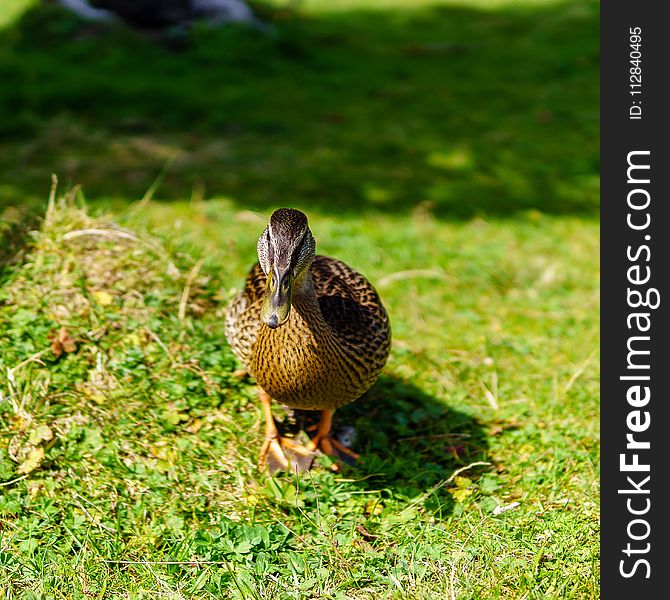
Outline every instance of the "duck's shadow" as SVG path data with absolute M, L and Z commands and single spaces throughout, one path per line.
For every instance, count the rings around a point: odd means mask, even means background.
M 362 454 L 354 466 L 344 468 L 343 474 L 356 481 L 365 489 L 388 488 L 398 492 L 414 495 L 450 478 L 456 470 L 478 462 L 490 462 L 487 435 L 483 425 L 475 418 L 443 401 L 438 400 L 412 384 L 385 374 L 366 395 L 357 401 L 335 412 L 333 433 L 336 437 Z M 318 413 L 307 411 L 296 411 L 298 427 L 307 427 L 318 420 Z M 468 470 L 467 477 L 472 478 L 487 468 L 479 465 Z

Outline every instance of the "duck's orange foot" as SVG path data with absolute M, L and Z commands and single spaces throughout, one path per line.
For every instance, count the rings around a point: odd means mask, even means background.
M 324 454 L 331 456 L 349 465 L 353 465 L 359 457 L 361 456 L 333 437 L 330 432 L 321 432 L 320 430 L 307 446 L 307 449 L 313 451 L 319 450 Z M 335 463 L 331 466 L 331 470 L 338 472 L 342 469 L 339 463 Z
M 258 467 L 262 471 L 266 469 L 272 474 L 282 470 L 293 472 L 301 473 L 310 469 L 317 454 L 316 450 L 299 444 L 290 438 L 277 436 L 265 439 L 259 455 Z

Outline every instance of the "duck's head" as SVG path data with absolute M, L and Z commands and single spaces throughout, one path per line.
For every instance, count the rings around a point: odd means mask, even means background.
M 309 282 L 308 276 L 315 253 L 315 241 L 308 226 L 307 217 L 300 211 L 288 208 L 282 208 L 275 211 L 270 218 L 269 224 L 259 238 L 257 246 L 259 262 L 267 278 L 267 287 L 261 309 L 261 318 L 266 325 L 274 329 L 284 324 L 289 316 L 294 290 L 298 291 Z

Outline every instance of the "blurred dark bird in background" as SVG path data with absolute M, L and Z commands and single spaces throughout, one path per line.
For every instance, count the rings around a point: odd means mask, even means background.
M 57 2 L 84 19 L 95 21 L 113 21 L 119 19 L 131 26 L 142 29 L 159 30 L 187 26 L 196 21 L 202 21 L 215 25 L 231 22 L 238 22 L 258 25 L 257 20 L 249 6 L 242 0 L 57 0 Z

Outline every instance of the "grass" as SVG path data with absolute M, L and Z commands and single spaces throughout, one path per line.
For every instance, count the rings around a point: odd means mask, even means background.
M 225 302 L 252 258 L 261 219 L 221 201 L 147 206 L 120 219 L 125 226 L 156 221 L 164 224 L 135 239 L 90 235 L 63 240 L 68 230 L 111 229 L 113 225 L 73 207 L 56 209 L 35 238 L 23 265 L 12 270 L 2 289 L 0 366 L 3 377 L 1 522 L 4 584 L 64 597 L 159 593 L 201 597 L 433 597 L 454 594 L 460 598 L 511 596 L 597 597 L 597 371 L 593 353 L 597 346 L 596 227 L 573 219 L 542 217 L 532 221 L 444 224 L 425 214 L 354 222 L 313 215 L 312 224 L 322 250 L 347 259 L 377 281 L 394 320 L 395 346 L 386 374 L 365 399 L 338 412 L 338 423 L 355 425 L 364 457 L 356 468 L 340 476 L 319 469 L 309 477 L 269 479 L 255 472 L 254 461 L 260 444 L 261 416 L 252 385 L 233 378 L 235 365 L 220 328 Z M 191 285 L 185 320 L 178 318 L 184 287 L 199 257 L 206 259 Z M 66 352 L 57 342 L 61 328 L 75 344 Z M 514 502 L 521 505 L 498 516 L 491 511 Z M 458 469 L 480 461 L 490 463 L 453 476 Z M 412 271 L 418 266 L 431 268 L 429 278 Z M 188 237 L 203 236 L 195 247 Z
M 48 172 L 57 172 L 64 183 L 84 182 L 89 199 L 138 199 L 167 161 L 174 160 L 159 191 L 162 199 L 227 196 L 244 206 L 264 210 L 283 204 L 309 205 L 323 212 L 406 212 L 419 202 L 430 202 L 437 216 L 468 218 L 482 214 L 510 215 L 532 209 L 554 214 L 598 214 L 598 4 L 593 2 L 511 3 L 479 9 L 482 4 L 394 2 L 392 10 L 379 3 L 357 0 L 336 11 L 261 6 L 259 11 L 275 24 L 274 36 L 241 28 L 199 29 L 189 38 L 173 37 L 159 43 L 124 30 L 84 26 L 52 5 L 34 8 L 0 34 L 0 116 L 0 202 L 41 201 L 48 186 Z M 330 3 L 310 2 L 307 7 L 322 7 Z
M 85 26 L 51 6 L 30 8 L 18 18 L 0 10 L 0 116 L 0 419 L 0 598 L 594 598 L 599 596 L 598 371 L 597 5 L 591 3 L 493 2 L 442 3 L 357 1 L 258 6 L 277 31 L 269 37 L 234 27 L 156 42 L 123 30 Z M 255 470 L 263 423 L 252 382 L 234 377 L 237 366 L 222 333 L 222 314 L 255 258 L 255 243 L 273 206 L 292 205 L 307 210 L 320 252 L 339 257 L 366 274 L 379 289 L 391 316 L 395 342 L 386 373 L 364 398 L 336 413 L 336 427 L 355 426 L 360 462 L 340 475 L 318 468 L 308 476 L 268 478 Z M 62 188 L 84 183 L 46 209 L 42 200 L 51 170 L 60 174 Z M 151 200 L 136 202 L 163 168 Z

